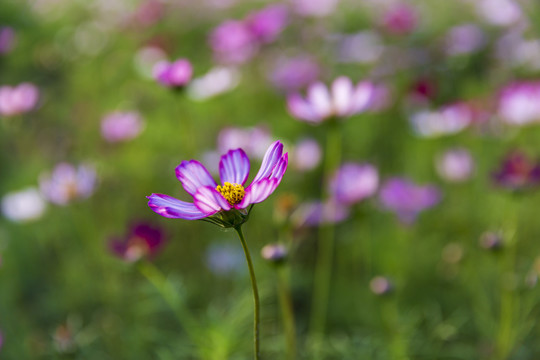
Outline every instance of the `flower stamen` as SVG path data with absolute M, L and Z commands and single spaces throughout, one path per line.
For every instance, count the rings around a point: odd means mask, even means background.
M 243 186 L 239 184 L 226 182 L 222 185 L 224 186 L 218 185 L 215 189 L 228 201 L 231 206 L 233 206 L 241 202 L 245 195 L 245 191 Z

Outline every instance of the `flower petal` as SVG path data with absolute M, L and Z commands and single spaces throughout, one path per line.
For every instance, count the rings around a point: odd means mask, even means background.
M 276 186 L 280 183 L 283 177 L 288 165 L 288 153 L 285 153 L 280 159 L 272 171 L 272 175 L 268 178 L 272 179 L 276 179 L 278 180 L 278 184 Z
M 315 83 L 308 88 L 307 99 L 316 114 L 320 118 L 325 118 L 331 115 L 332 110 L 332 106 L 331 102 L 330 95 L 327 88 L 324 84 L 320 83 Z
M 333 82 L 332 87 L 332 97 L 334 109 L 337 115 L 342 116 L 348 116 L 351 108 L 352 103 L 353 89 L 352 81 L 348 78 L 343 76 L 338 78 Z
M 250 167 L 250 163 L 248 158 L 244 150 L 240 149 L 231 150 L 221 157 L 219 165 L 220 178 L 222 183 L 229 182 L 235 184 L 239 184 L 244 185 L 249 175 Z
M 273 169 L 280 159 L 282 155 L 283 149 L 283 144 L 279 141 L 272 143 L 265 154 L 259 171 L 253 181 L 256 182 L 271 175 Z
M 223 210 L 229 211 L 231 207 L 227 200 L 213 187 L 208 186 L 206 187 L 202 187 L 198 189 L 194 196 L 194 202 L 196 207 L 202 212 L 209 216 Z
M 374 91 L 374 87 L 372 83 L 368 81 L 365 81 L 358 83 L 356 87 L 352 96 L 352 103 L 349 111 L 350 111 L 349 115 L 351 115 L 364 111 L 370 104 L 373 97 Z
M 180 218 L 188 220 L 194 220 L 203 218 L 207 216 L 206 214 L 202 212 L 192 203 L 185 202 L 169 196 L 161 194 L 153 194 L 147 197 L 149 200 L 148 205 L 153 211 L 162 216 L 169 218 Z
M 194 195 L 200 187 L 210 186 L 214 188 L 218 185 L 216 183 L 208 171 L 202 164 L 195 160 L 188 161 L 183 161 L 176 169 L 176 175 L 178 179 L 182 184 L 184 188 L 190 195 L 194 196 Z
M 236 207 L 242 209 L 247 207 L 252 204 L 259 203 L 263 201 L 270 195 L 273 193 L 279 183 L 279 180 L 275 178 L 271 179 L 266 178 L 256 182 L 252 183 L 246 190 L 245 195 L 243 199 Z
M 300 120 L 304 120 L 310 123 L 314 123 L 315 124 L 321 122 L 322 118 L 321 118 L 315 113 L 310 104 L 303 99 L 299 94 L 293 94 L 288 96 L 287 101 L 287 106 L 289 113 Z

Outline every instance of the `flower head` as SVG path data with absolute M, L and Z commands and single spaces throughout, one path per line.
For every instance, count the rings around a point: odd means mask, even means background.
M 286 258 L 288 254 L 287 249 L 283 244 L 275 243 L 269 244 L 264 246 L 261 250 L 261 254 L 262 258 L 272 263 L 277 264 L 282 263 Z
M 101 133 L 103 138 L 110 143 L 124 141 L 132 139 L 138 136 L 145 126 L 139 114 L 135 112 L 114 112 L 106 115 L 101 122 Z
M 540 163 L 530 159 L 523 153 L 519 151 L 513 151 L 507 155 L 498 171 L 494 173 L 494 181 L 499 186 L 513 190 L 519 190 L 536 186 L 540 184 Z
M 96 181 L 96 173 L 94 168 L 88 165 L 80 165 L 77 167 L 67 163 L 59 163 L 50 174 L 43 174 L 40 178 L 40 189 L 45 198 L 51 202 L 60 205 L 65 205 L 75 199 L 80 198 L 80 199 L 89 197 L 94 192 Z
M 330 185 L 330 192 L 333 198 L 338 202 L 345 205 L 351 205 L 375 194 L 379 184 L 378 172 L 376 168 L 369 164 L 346 163 L 340 167 L 331 180 Z
M 358 83 L 355 87 L 349 78 L 345 77 L 340 77 L 333 81 L 330 91 L 324 84 L 318 82 L 310 86 L 307 91 L 307 96 L 304 100 L 299 94 L 293 94 L 288 97 L 287 101 L 290 114 L 299 119 L 313 124 L 317 124 L 327 119 L 334 118 L 345 118 L 364 111 L 368 108 L 373 92 L 373 85 L 369 82 L 365 81 Z
M 251 13 L 246 19 L 246 22 L 254 38 L 261 43 L 268 43 L 274 41 L 288 24 L 288 11 L 286 6 L 282 5 L 271 5 L 256 12 Z
M 440 201 L 441 195 L 438 189 L 433 186 L 419 186 L 406 179 L 400 178 L 394 178 L 386 181 L 381 190 L 380 195 L 380 199 L 383 207 L 396 213 L 401 222 L 407 224 L 413 223 L 420 212 L 436 205 Z
M 121 238 L 115 238 L 110 241 L 110 247 L 114 254 L 128 262 L 134 262 L 144 257 L 151 257 L 159 251 L 163 245 L 164 241 L 164 235 L 162 229 L 146 223 L 138 223 L 133 225 L 127 234 Z
M 242 64 L 254 57 L 258 50 L 259 45 L 249 26 L 244 21 L 236 20 L 227 20 L 214 29 L 211 34 L 209 41 L 216 58 L 220 63 L 231 64 Z
M 22 83 L 14 87 L 8 86 L 0 86 L 0 116 L 11 116 L 29 112 L 35 108 L 39 99 L 39 90 L 35 85 L 28 83 Z
M 463 148 L 454 148 L 449 150 L 448 150 L 436 158 L 436 169 L 439 175 L 444 179 L 450 182 L 462 182 L 468 180 L 474 172 L 474 160 L 469 151 Z
M 154 66 L 153 71 L 155 79 L 161 84 L 166 87 L 175 88 L 182 88 L 188 84 L 191 79 L 193 71 L 191 63 L 185 59 L 179 59 L 171 63 L 164 61 L 159 62 Z
M 153 194 L 148 197 L 148 205 L 153 211 L 162 216 L 170 218 L 180 218 L 188 220 L 204 219 L 224 227 L 237 227 L 246 221 L 249 214 L 247 208 L 256 203 L 260 203 L 273 193 L 281 181 L 288 165 L 288 153 L 283 154 L 283 144 L 279 141 L 275 141 L 268 149 L 263 159 L 261 168 L 249 186 L 245 187 L 250 169 L 250 163 L 248 157 L 242 149 L 231 150 L 221 157 L 219 168 L 220 178 L 223 185 L 218 185 L 204 166 L 196 160 L 184 161 L 176 168 L 176 175 L 186 191 L 195 199 L 193 203 L 185 202 L 163 194 Z
M 45 201 L 39 192 L 36 188 L 31 187 L 18 191 L 9 193 L 3 196 L 1 200 L 1 209 L 4 216 L 10 220 L 16 222 L 21 222 L 39 219 L 45 211 L 46 205 Z
M 513 82 L 503 88 L 499 95 L 498 108 L 498 113 L 502 121 L 510 125 L 523 125 L 532 123 L 536 123 L 540 121 L 540 82 L 532 81 Z

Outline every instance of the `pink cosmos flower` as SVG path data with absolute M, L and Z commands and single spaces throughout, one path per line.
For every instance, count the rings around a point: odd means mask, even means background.
M 478 114 L 474 108 L 468 104 L 463 102 L 458 102 L 443 107 L 436 110 L 423 110 L 415 113 L 410 117 L 410 121 L 415 131 L 419 136 L 426 137 L 435 137 L 445 135 L 458 133 L 466 128 L 475 121 Z
M 305 56 L 300 56 L 298 57 L 283 59 L 279 59 L 274 69 L 269 75 L 270 80 L 275 87 L 288 92 L 295 91 L 315 81 L 319 75 L 320 71 L 319 67 L 313 59 Z
M 369 164 L 345 163 L 336 172 L 330 182 L 330 193 L 333 199 L 341 204 L 350 205 L 360 202 L 364 199 L 374 195 L 377 190 L 379 183 L 379 178 L 377 169 L 373 166 Z
M 252 13 L 246 18 L 246 22 L 254 38 L 261 43 L 269 43 L 275 40 L 288 24 L 288 11 L 286 6 L 277 4 L 279 5 L 271 5 L 256 12 Z
M 140 116 L 137 112 L 114 112 L 107 115 L 102 119 L 101 126 L 101 134 L 104 139 L 111 143 L 124 141 L 132 139 L 138 136 L 141 132 L 143 130 L 144 124 Z
M 176 175 L 186 191 L 195 199 L 193 203 L 185 202 L 163 194 L 153 194 L 148 197 L 148 205 L 155 212 L 163 217 L 191 220 L 203 219 L 224 227 L 237 227 L 246 221 L 249 214 L 248 207 L 256 203 L 260 203 L 273 193 L 281 181 L 288 165 L 288 153 L 283 154 L 283 144 L 279 141 L 275 141 L 268 149 L 264 157 L 259 171 L 249 186 L 244 187 L 249 175 L 250 167 L 249 160 L 243 149 L 231 150 L 221 157 L 219 168 L 222 185 L 218 185 L 204 166 L 196 160 L 184 161 L 176 168 Z
M 492 175 L 496 184 L 502 187 L 512 190 L 521 190 L 534 187 L 540 185 L 540 162 L 529 158 L 526 154 L 520 151 L 511 151 L 504 159 L 499 170 Z
M 154 77 L 158 82 L 164 86 L 172 88 L 182 88 L 188 84 L 191 79 L 193 71 L 191 63 L 186 59 L 181 58 L 171 63 L 164 61 L 159 62 L 154 66 L 153 71 Z
M 67 163 L 59 163 L 50 174 L 42 174 L 40 177 L 40 189 L 45 198 L 51 202 L 60 205 L 66 205 L 73 200 L 87 198 L 94 193 L 96 181 L 96 173 L 94 168 L 88 165 L 80 165 L 77 167 Z
M 540 82 L 536 81 L 525 81 L 523 82 L 515 82 L 510 84 L 503 88 L 499 95 L 498 108 L 498 112 L 503 122 L 512 125 L 522 125 L 540 122 Z
M 373 93 L 373 83 L 366 81 L 361 82 L 354 86 L 350 79 L 342 76 L 334 80 L 330 90 L 323 84 L 319 82 L 311 85 L 307 91 L 307 96 L 304 100 L 299 94 L 293 94 L 289 96 L 287 100 L 289 113 L 293 116 L 308 123 L 317 124 L 327 119 L 334 118 L 345 118 L 362 112 L 368 109 Z
M 398 4 L 392 8 L 385 14 L 382 22 L 385 29 L 391 33 L 396 34 L 406 34 L 410 33 L 415 30 L 418 24 L 418 16 L 415 9 L 409 5 L 405 4 Z
M 0 55 L 9 53 L 12 49 L 15 41 L 15 32 L 12 27 L 5 26 L 4 27 L 0 27 Z
M 395 212 L 401 222 L 405 224 L 410 224 L 414 222 L 421 211 L 432 207 L 439 203 L 441 198 L 440 191 L 434 186 L 423 186 L 417 185 L 407 179 L 401 178 L 393 178 L 386 181 L 381 189 L 380 198 L 382 204 L 385 209 Z
M 454 148 L 447 151 L 437 157 L 435 163 L 438 174 L 444 179 L 450 182 L 462 182 L 469 179 L 474 171 L 474 160 L 471 155 L 470 152 L 463 148 Z
M 248 26 L 244 21 L 236 20 L 227 20 L 214 29 L 210 36 L 209 42 L 216 58 L 219 62 L 227 64 L 241 64 L 250 60 L 258 52 L 258 42 Z
M 164 243 L 164 234 L 161 228 L 156 227 L 146 223 L 141 222 L 133 225 L 126 236 L 122 238 L 115 238 L 110 241 L 110 248 L 114 254 L 128 262 L 134 262 L 144 257 L 151 257 L 157 253 L 162 247 Z
M 28 112 L 36 107 L 39 97 L 39 90 L 35 85 L 28 83 L 22 83 L 14 87 L 8 86 L 0 86 L 0 116 L 12 116 Z

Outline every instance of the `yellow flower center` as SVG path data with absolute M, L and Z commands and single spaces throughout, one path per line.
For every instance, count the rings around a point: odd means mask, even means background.
M 228 201 L 230 205 L 235 205 L 241 202 L 245 195 L 245 191 L 243 186 L 239 184 L 226 182 L 222 185 L 224 186 L 218 185 L 216 188 L 217 191 L 220 192 L 223 197 Z

